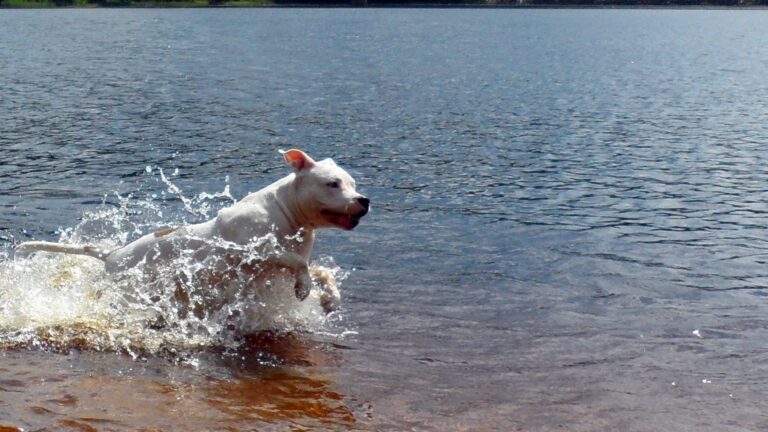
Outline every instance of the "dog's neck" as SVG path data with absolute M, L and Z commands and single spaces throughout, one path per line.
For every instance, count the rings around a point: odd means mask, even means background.
M 295 179 L 295 175 L 290 175 L 274 183 L 268 189 L 272 192 L 267 194 L 267 199 L 273 201 L 274 208 L 277 208 L 282 213 L 282 219 L 288 224 L 280 228 L 287 234 L 293 234 L 302 231 L 310 231 L 314 230 L 314 226 L 309 222 L 311 219 L 302 206 L 297 198 Z
M 274 183 L 274 189 L 270 188 L 273 192 L 269 198 L 274 200 L 275 207 L 281 212 L 286 225 L 279 227 L 278 236 L 286 239 L 288 247 L 296 252 L 303 250 L 311 252 L 314 240 L 314 231 L 316 227 L 311 222 L 312 218 L 308 214 L 297 198 L 295 179 L 295 175 L 292 174 Z

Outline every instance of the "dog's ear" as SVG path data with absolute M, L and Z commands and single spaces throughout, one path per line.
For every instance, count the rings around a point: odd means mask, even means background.
M 279 151 L 283 155 L 286 161 L 293 169 L 296 173 L 312 168 L 316 162 L 308 155 L 302 151 L 297 149 L 292 149 L 287 151 Z

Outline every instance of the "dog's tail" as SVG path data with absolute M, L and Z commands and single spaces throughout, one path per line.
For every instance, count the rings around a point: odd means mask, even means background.
M 82 255 L 86 255 L 105 261 L 109 253 L 95 246 L 89 245 L 71 245 L 60 243 L 37 241 L 33 241 L 29 242 L 25 242 L 18 245 L 15 250 L 17 254 L 26 255 L 38 251 Z

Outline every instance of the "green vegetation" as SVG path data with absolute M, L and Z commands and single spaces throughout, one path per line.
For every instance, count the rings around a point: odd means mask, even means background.
M 275 4 L 270 0 L 233 0 L 229 1 L 224 1 L 222 4 L 229 7 L 250 7 L 269 6 Z
M 4 7 L 21 8 L 40 8 L 55 7 L 56 5 L 50 0 L 0 0 L 0 6 Z
M 76 7 L 80 8 L 91 7 L 158 7 L 179 8 L 202 7 L 248 7 L 269 6 L 275 4 L 270 0 L 0 0 L 0 8 L 43 8 L 66 7 Z

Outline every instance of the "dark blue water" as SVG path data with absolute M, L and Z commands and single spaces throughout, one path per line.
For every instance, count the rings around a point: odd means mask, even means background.
M 59 231 L 76 225 L 85 211 L 116 204 L 115 192 L 149 197 L 166 189 L 154 169 L 179 170 L 174 182 L 189 193 L 220 191 L 227 183 L 238 198 L 287 173 L 276 150 L 298 146 L 318 157 L 332 157 L 351 172 L 375 209 L 354 233 L 324 232 L 315 250 L 351 273 L 343 287 L 345 321 L 358 335 L 340 342 L 312 342 L 310 334 L 290 343 L 284 366 L 228 365 L 211 360 L 194 370 L 155 359 L 146 367 L 114 354 L 7 351 L 0 360 L 2 375 L 27 377 L 0 385 L 0 416 L 8 426 L 57 429 L 75 421 L 104 431 L 159 426 L 172 430 L 205 418 L 209 428 L 292 427 L 386 430 L 759 430 L 766 426 L 767 331 L 768 191 L 768 15 L 763 11 L 699 10 L 436 10 L 259 9 L 255 10 L 110 10 L 0 11 L 0 236 L 7 250 L 14 241 L 57 238 Z M 88 410 L 93 369 L 100 372 L 99 385 L 122 393 L 145 417 Z M 171 214 L 183 204 L 170 199 L 163 203 Z M 32 385 L 56 377 L 65 384 Z M 180 393 L 190 405 L 176 405 Z

